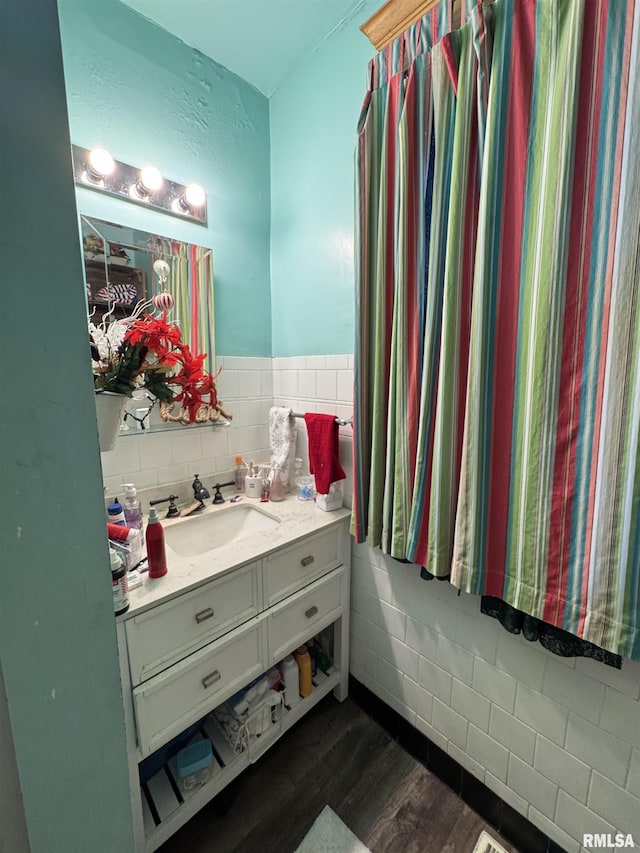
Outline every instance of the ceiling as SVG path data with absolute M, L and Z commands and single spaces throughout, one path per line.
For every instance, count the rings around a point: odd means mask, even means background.
M 248 81 L 269 98 L 287 77 L 299 61 L 307 55 L 335 29 L 364 5 L 365 0 L 123 0 L 127 5 Z

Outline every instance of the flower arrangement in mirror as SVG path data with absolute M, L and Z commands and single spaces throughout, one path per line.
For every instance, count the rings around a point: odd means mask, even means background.
M 160 401 L 160 412 L 163 420 L 186 424 L 217 420 L 221 417 L 231 420 L 233 416 L 224 410 L 218 398 L 215 381 L 220 371 L 214 376 L 204 369 L 205 353 L 194 355 L 183 341 L 179 326 L 167 320 L 167 315 L 174 302 L 170 294 L 162 293 L 138 307 L 130 317 L 109 322 L 107 314 L 98 326 L 88 320 L 95 393 L 108 392 L 131 397 L 136 390 L 145 389 Z M 152 303 L 159 316 L 144 312 Z M 179 409 L 177 415 L 172 414 L 177 403 Z

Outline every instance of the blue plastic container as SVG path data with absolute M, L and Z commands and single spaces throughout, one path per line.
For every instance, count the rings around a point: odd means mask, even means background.
M 212 744 L 207 738 L 195 742 L 182 749 L 176 756 L 178 781 L 183 791 L 190 791 L 203 785 L 209 780 L 211 767 L 213 759 Z

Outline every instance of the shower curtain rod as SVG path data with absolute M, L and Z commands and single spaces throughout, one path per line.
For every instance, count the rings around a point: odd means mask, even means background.
M 348 425 L 353 426 L 352 417 L 347 419 L 338 417 L 336 417 L 335 420 L 338 425 L 344 426 Z M 291 416 L 297 418 L 304 418 L 304 414 L 291 411 Z
M 387 0 L 374 14 L 361 25 L 360 29 L 376 49 L 380 51 L 409 28 L 419 19 L 438 6 L 440 0 Z M 452 5 L 452 30 L 461 27 L 461 0 L 456 0 Z

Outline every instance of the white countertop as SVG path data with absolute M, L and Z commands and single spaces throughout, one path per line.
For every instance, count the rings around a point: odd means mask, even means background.
M 254 533 L 244 538 L 230 542 L 204 554 L 192 557 L 181 557 L 165 542 L 168 573 L 161 578 L 151 579 L 144 573 L 143 585 L 129 592 L 130 607 L 127 612 L 117 617 L 118 621 L 128 619 L 162 602 L 195 588 L 240 566 L 261 558 L 304 537 L 348 521 L 352 512 L 347 508 L 326 512 L 318 508 L 313 501 L 301 501 L 294 495 L 290 495 L 284 501 L 263 503 L 245 496 L 238 503 L 232 504 L 227 499 L 223 505 L 207 505 L 205 509 L 185 518 L 161 520 L 166 531 L 173 525 L 188 525 L 192 518 L 202 518 L 229 511 L 244 505 L 251 505 L 263 510 L 281 523 L 275 528 Z

